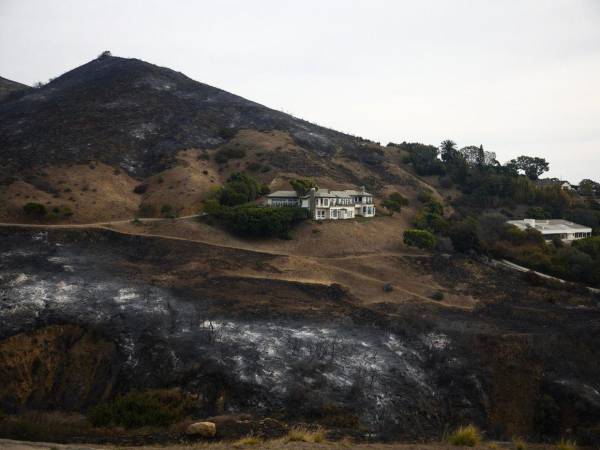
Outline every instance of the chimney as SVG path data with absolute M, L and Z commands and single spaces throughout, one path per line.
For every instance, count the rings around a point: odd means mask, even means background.
M 362 188 L 361 189 L 362 193 L 366 193 L 366 189 L 364 185 L 360 187 Z

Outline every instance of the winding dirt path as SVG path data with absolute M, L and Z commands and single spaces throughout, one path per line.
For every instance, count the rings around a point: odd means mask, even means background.
M 132 219 L 80 224 L 36 224 L 14 223 L 0 223 L 1 228 L 16 228 L 46 230 L 93 229 L 105 230 L 124 235 L 156 239 L 163 239 L 195 243 L 221 249 L 228 249 L 295 260 L 296 264 L 315 267 L 317 274 L 320 270 L 334 277 L 345 275 L 350 278 L 374 285 L 390 284 L 394 289 L 422 302 L 432 302 L 439 305 L 444 302 L 434 301 L 421 293 L 410 289 L 399 283 L 389 283 L 385 276 L 379 277 L 371 276 L 362 272 L 360 264 L 353 270 L 335 264 L 344 261 L 365 260 L 390 257 L 422 257 L 426 254 L 403 252 L 380 252 L 353 254 L 340 256 L 317 256 L 299 255 L 267 250 L 252 249 L 251 246 L 222 244 L 202 240 L 169 235 L 143 232 L 137 232 L 112 227 L 116 226 L 131 223 Z M 320 282 L 289 268 L 291 274 L 274 277 L 283 280 L 327 284 L 324 280 Z M 197 215 L 191 215 L 172 219 L 156 218 L 137 219 L 143 223 L 154 223 L 168 221 L 181 221 L 197 217 Z M 413 279 L 409 284 L 422 286 L 421 290 L 431 286 Z M 259 274 L 244 273 L 237 276 L 251 278 L 260 278 Z

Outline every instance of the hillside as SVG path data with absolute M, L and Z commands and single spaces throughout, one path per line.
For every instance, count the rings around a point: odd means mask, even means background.
M 5 99 L 12 93 L 24 91 L 32 88 L 24 84 L 1 77 L 0 78 L 0 101 Z
M 437 147 L 407 143 L 385 146 L 314 125 L 146 62 L 104 55 L 39 87 L 0 102 L 0 360 L 0 437 L 123 445 L 192 441 L 183 432 L 192 419 L 218 422 L 217 438 L 234 440 L 246 436 L 281 438 L 296 424 L 324 427 L 330 439 L 426 441 L 439 438 L 451 428 L 473 422 L 491 438 L 548 441 L 567 436 L 593 444 L 600 413 L 600 368 L 597 342 L 600 331 L 599 297 L 578 285 L 558 283 L 498 266 L 478 249 L 522 237 L 506 230 L 504 217 L 495 217 L 496 235 L 476 222 L 489 220 L 489 211 L 474 202 L 492 199 L 497 210 L 506 203 L 476 190 L 503 176 L 501 186 L 527 186 L 537 195 L 533 183 L 497 167 L 464 167 L 464 180 L 449 177 L 460 169 L 440 160 Z M 364 186 L 375 195 L 376 217 L 339 221 L 300 221 L 291 231 L 268 238 L 231 233 L 216 212 L 196 215 L 219 186 L 254 189 L 289 189 L 291 179 L 311 177 L 321 187 L 337 189 Z M 426 251 L 405 245 L 402 232 L 417 225 L 437 240 Z M 219 203 L 217 212 L 244 211 L 257 195 L 234 204 Z M 406 200 L 392 215 L 381 203 L 397 192 Z M 41 203 L 48 213 L 38 217 L 26 214 L 25 204 Z M 509 214 L 519 214 L 525 205 L 506 205 Z M 546 243 L 523 241 L 536 251 Z M 252 176 L 230 181 L 236 171 Z M 473 208 L 473 217 L 463 216 L 466 206 Z
M 59 77 L 17 99 L 0 103 L 0 218 L 5 221 L 23 221 L 22 208 L 26 202 L 38 202 L 50 209 L 67 210 L 69 214 L 56 214 L 55 221 L 85 222 L 134 217 L 141 207 L 144 214 L 156 215 L 166 203 L 182 214 L 196 212 L 206 192 L 223 182 L 232 171 L 246 170 L 273 188 L 287 186 L 287 180 L 296 176 L 313 177 L 324 186 L 332 188 L 365 185 L 377 194 L 393 188 L 412 196 L 420 183 L 411 175 L 399 168 L 391 151 L 371 142 L 318 126 L 191 79 L 180 73 L 135 59 L 102 56 Z M 133 190 L 138 185 L 145 187 L 136 194 Z

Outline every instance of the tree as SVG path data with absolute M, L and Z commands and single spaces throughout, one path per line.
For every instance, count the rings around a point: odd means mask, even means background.
M 526 156 L 524 155 L 510 161 L 509 166 L 521 171 L 531 180 L 537 180 L 542 173 L 549 171 L 549 163 L 543 158 Z
M 477 227 L 475 223 L 469 220 L 465 220 L 454 224 L 450 227 L 449 236 L 452 242 L 453 247 L 459 252 L 467 252 L 471 250 L 478 251 L 480 248 L 480 243 L 477 231 Z
M 482 145 L 478 146 L 469 146 L 461 148 L 459 152 L 465 160 L 469 166 L 481 168 L 493 165 L 496 161 L 496 154 L 492 152 L 488 152 L 484 150 Z
M 585 179 L 580 182 L 579 187 L 579 193 L 582 195 L 587 197 L 600 196 L 600 183 L 594 181 L 590 179 Z
M 438 148 L 431 146 L 422 146 L 410 152 L 410 160 L 417 174 L 426 176 L 429 175 L 441 175 L 445 173 L 445 168 L 443 163 L 438 159 L 439 153 Z
M 403 232 L 403 240 L 406 245 L 413 246 L 423 249 L 433 249 L 436 244 L 436 239 L 434 235 L 430 232 L 426 230 L 414 229 L 409 229 Z
M 314 180 L 308 179 L 295 179 L 290 181 L 290 184 L 295 191 L 300 196 L 306 195 L 310 190 L 312 188 L 319 189 Z
M 458 153 L 456 146 L 457 144 L 453 141 L 448 139 L 443 141 L 440 145 L 440 151 L 442 160 L 446 163 L 450 163 L 455 160 Z

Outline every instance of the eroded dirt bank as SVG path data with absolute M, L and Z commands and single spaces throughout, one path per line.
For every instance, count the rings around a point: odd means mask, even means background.
M 408 270 L 433 272 L 440 283 L 459 285 L 480 302 L 474 310 L 452 309 L 429 302 L 388 303 L 384 297 L 367 305 L 357 300 L 343 285 L 325 285 L 273 279 L 280 269 L 275 255 L 199 244 L 120 235 L 104 230 L 58 230 L 45 232 L 7 229 L 0 236 L 0 407 L 9 414 L 38 409 L 86 411 L 94 403 L 133 389 L 180 387 L 195 399 L 194 417 L 201 418 L 217 414 L 246 412 L 290 420 L 316 421 L 334 428 L 351 428 L 383 438 L 418 438 L 439 436 L 447 426 L 474 421 L 496 435 L 543 437 L 589 429 L 600 421 L 599 311 L 584 294 L 548 291 L 528 286 L 517 276 L 472 267 L 470 262 L 428 258 L 406 262 Z M 256 275 L 252 278 L 234 276 L 249 269 Z

